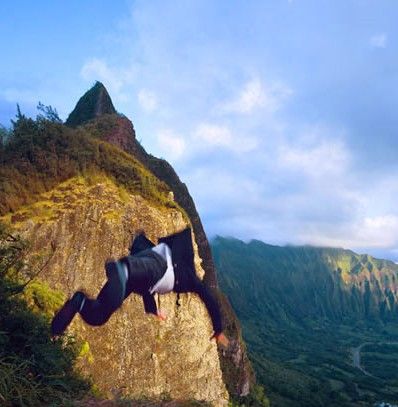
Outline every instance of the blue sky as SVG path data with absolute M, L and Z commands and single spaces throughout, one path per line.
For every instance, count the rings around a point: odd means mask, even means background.
M 222 1 L 70 1 L 66 2 L 14 0 L 0 2 L 0 41 L 2 56 L 0 67 L 0 123 L 7 126 L 18 102 L 25 113 L 33 115 L 38 101 L 55 106 L 64 120 L 81 95 L 98 79 L 105 84 L 117 109 L 133 121 L 138 138 L 148 151 L 171 162 L 193 196 L 208 235 L 228 235 L 247 240 L 253 238 L 276 244 L 311 244 L 345 247 L 398 261 L 398 139 L 397 135 L 398 107 L 398 2 L 378 0 L 324 0 Z

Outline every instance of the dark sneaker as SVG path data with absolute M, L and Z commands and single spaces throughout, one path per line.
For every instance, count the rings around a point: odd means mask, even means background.
M 57 313 L 54 317 L 51 323 L 51 330 L 52 336 L 57 336 L 63 334 L 66 329 L 69 325 L 73 319 L 75 315 L 80 309 L 82 303 L 85 296 L 82 292 L 76 292 L 71 299 L 67 300 L 61 309 Z

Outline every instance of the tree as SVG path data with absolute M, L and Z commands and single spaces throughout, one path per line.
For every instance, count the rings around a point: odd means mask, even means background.
M 4 126 L 0 124 L 0 148 L 5 145 L 5 144 L 10 136 L 10 130 L 5 127 Z
M 37 127 L 34 120 L 28 117 L 22 113 L 19 104 L 17 104 L 17 111 L 16 118 L 15 120 L 11 120 L 12 126 L 12 134 L 13 136 L 17 136 L 20 134 L 26 135 L 26 134 L 31 132 L 31 128 L 33 127 Z
M 57 110 L 50 105 L 47 106 L 42 103 L 41 104 L 40 100 L 37 106 L 38 111 L 42 113 L 38 115 L 37 116 L 37 120 L 46 120 L 55 123 L 59 123 L 61 125 L 62 121 L 59 117 Z
M 24 256 L 28 247 L 28 243 L 18 236 L 14 236 L 6 225 L 0 222 L 0 293 L 3 298 L 12 295 L 19 290 L 19 276 L 24 266 Z

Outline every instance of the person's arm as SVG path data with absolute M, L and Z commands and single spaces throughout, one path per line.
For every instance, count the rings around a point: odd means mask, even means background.
M 158 310 L 157 307 L 156 302 L 154 298 L 154 295 L 148 292 L 142 296 L 143 298 L 145 312 L 148 313 L 152 314 L 158 318 L 160 320 L 166 320 L 166 316 L 164 312 L 162 310 Z
M 148 292 L 143 295 L 144 308 L 146 313 L 151 313 L 155 315 L 157 315 L 157 307 L 156 302 L 154 298 L 154 295 Z
M 196 292 L 204 303 L 207 309 L 212 322 L 214 333 L 211 339 L 215 338 L 218 343 L 226 347 L 228 346 L 229 342 L 223 331 L 220 308 L 214 296 L 211 291 L 203 282 L 196 278 L 194 284 L 193 291 Z
M 154 247 L 154 243 L 149 240 L 145 235 L 146 234 L 142 232 L 135 237 L 131 245 L 130 250 L 130 255 L 135 255 L 141 251 Z

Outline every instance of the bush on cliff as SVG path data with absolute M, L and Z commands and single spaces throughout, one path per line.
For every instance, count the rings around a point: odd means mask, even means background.
M 89 177 L 96 173 L 103 173 L 125 188 L 130 192 L 138 194 L 158 206 L 175 207 L 176 205 L 170 197 L 169 188 L 165 183 L 159 180 L 135 158 L 114 146 L 106 142 L 99 140 L 83 129 L 71 129 L 53 120 L 49 120 L 40 114 L 35 121 L 25 116 L 18 110 L 17 116 L 6 142 L 0 149 L 0 215 L 17 210 L 20 206 L 34 202 L 41 193 L 48 191 L 60 183 L 73 177 L 81 175 Z
M 50 338 L 49 323 L 50 314 L 63 300 L 62 296 L 37 281 L 31 286 L 25 284 L 31 273 L 27 271 L 23 260 L 24 254 L 29 246 L 20 238 L 11 234 L 7 227 L 0 223 L 0 404 L 7 406 L 33 406 L 44 405 L 61 406 L 72 405 L 73 401 L 81 397 L 89 391 L 90 385 L 72 370 L 79 350 L 77 345 L 72 337 L 54 341 Z M 34 311 L 35 307 L 27 303 L 36 304 L 36 309 L 40 308 L 40 312 Z

